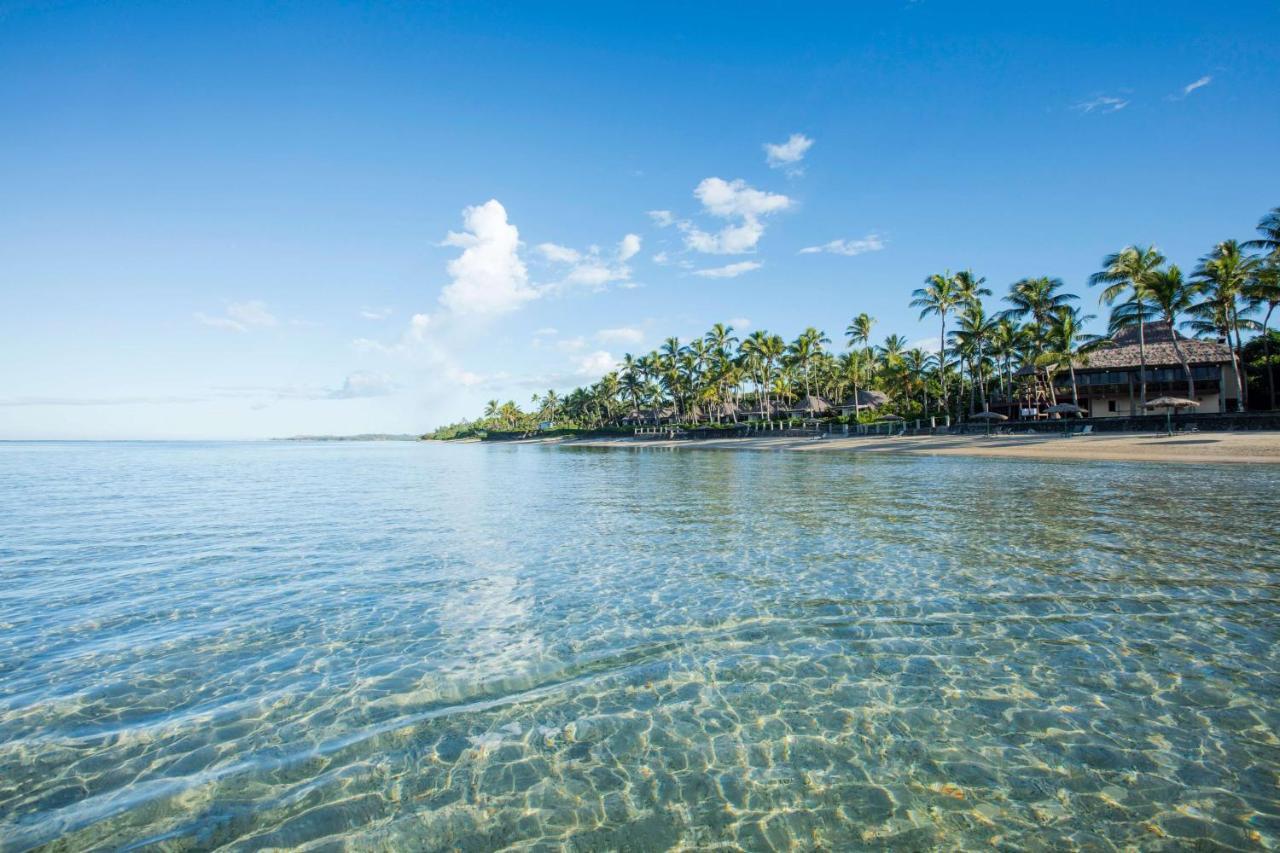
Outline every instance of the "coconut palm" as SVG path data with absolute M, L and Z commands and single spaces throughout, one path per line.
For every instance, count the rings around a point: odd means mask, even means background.
M 1269 398 L 1269 408 L 1273 410 L 1277 408 L 1277 402 L 1275 382 L 1275 366 L 1272 360 L 1270 326 L 1270 322 L 1274 311 L 1280 304 L 1280 259 L 1273 261 L 1269 256 L 1245 291 L 1245 296 L 1252 306 L 1265 309 L 1260 325 L 1264 351 L 1264 363 L 1267 375 Z
M 1221 319 L 1227 335 L 1228 344 L 1232 350 L 1232 364 L 1239 393 L 1236 400 L 1237 411 L 1243 412 L 1247 399 L 1247 389 L 1239 363 L 1239 351 L 1241 347 L 1241 328 L 1249 323 L 1240 317 L 1240 304 L 1252 282 L 1262 268 L 1260 259 L 1244 254 L 1239 243 L 1233 239 L 1218 244 L 1212 252 L 1202 258 L 1193 275 L 1194 280 L 1205 296 L 1204 301 L 1193 307 L 1192 312 L 1203 315 L 1208 314 Z M 1230 338 L 1234 332 L 1234 342 Z
M 1194 377 L 1188 360 L 1175 329 L 1179 316 L 1188 312 L 1193 306 L 1198 290 L 1196 286 L 1184 280 L 1180 269 L 1175 264 L 1157 272 L 1149 279 L 1147 287 L 1150 303 L 1170 333 L 1174 349 L 1187 381 L 1187 399 L 1196 400 Z
M 852 319 L 846 330 L 846 337 L 849 343 L 852 366 L 852 396 L 856 407 L 858 393 L 858 389 L 863 350 L 867 349 L 875 320 L 866 313 L 861 313 Z
M 1085 325 L 1094 319 L 1093 315 L 1081 315 L 1078 309 L 1064 305 L 1058 307 L 1049 317 L 1046 333 L 1044 351 L 1041 356 L 1045 367 L 1047 384 L 1052 388 L 1054 381 L 1054 372 L 1065 364 L 1070 374 L 1073 405 L 1079 406 L 1078 388 L 1074 366 L 1076 362 L 1087 364 L 1089 355 L 1100 347 L 1110 345 L 1109 339 L 1082 331 Z
M 948 399 L 945 373 L 946 363 L 946 317 L 961 304 L 962 298 L 955 284 L 955 278 L 948 272 L 940 274 L 934 274 L 925 279 L 925 287 L 914 290 L 910 306 L 921 309 L 920 319 L 933 315 L 940 317 L 939 361 L 940 402 L 945 412 L 948 405 Z
M 1151 277 L 1165 262 L 1164 256 L 1154 247 L 1127 246 L 1123 249 L 1104 258 L 1103 269 L 1091 276 L 1089 282 L 1091 286 L 1106 285 L 1099 300 L 1110 305 L 1125 295 L 1133 302 L 1139 339 L 1140 385 L 1140 395 L 1141 407 L 1145 410 L 1147 399 L 1147 382 L 1145 336 L 1145 322 L 1150 313 L 1146 288 Z
M 970 398 L 970 409 L 973 410 L 973 392 L 975 388 L 979 393 L 983 412 L 989 410 L 985 388 L 986 384 L 985 375 L 988 348 L 995 331 L 995 322 L 986 316 L 981 300 L 975 299 L 967 302 L 959 317 L 959 326 L 953 334 L 957 351 L 964 353 L 963 361 L 968 364 L 971 379 Z

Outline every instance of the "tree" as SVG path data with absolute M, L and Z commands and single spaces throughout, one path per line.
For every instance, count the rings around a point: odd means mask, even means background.
M 1193 373 L 1175 329 L 1179 315 L 1185 314 L 1192 308 L 1198 288 L 1194 285 L 1184 281 L 1181 271 L 1176 265 L 1170 265 L 1167 269 L 1161 270 L 1152 275 L 1147 286 L 1150 303 L 1170 333 L 1176 355 L 1182 367 L 1187 383 L 1187 397 L 1192 400 L 1196 399 Z M 1116 321 L 1113 314 L 1113 326 Z
M 1228 344 L 1232 351 L 1232 364 L 1239 393 L 1236 401 L 1237 411 L 1243 412 L 1246 404 L 1247 390 L 1240 364 L 1241 332 L 1240 302 L 1261 268 L 1260 259 L 1244 254 L 1239 243 L 1233 239 L 1218 244 L 1212 252 L 1202 258 L 1194 273 L 1194 279 L 1206 298 L 1192 309 L 1195 313 L 1221 318 L 1221 328 L 1226 332 Z M 1234 342 L 1230 338 L 1234 332 Z
M 858 390 L 862 353 L 869 344 L 870 338 L 875 320 L 866 313 L 862 313 L 853 318 L 846 330 L 846 337 L 849 342 L 852 365 L 852 396 L 856 414 L 858 399 Z
M 1045 363 L 1046 377 L 1049 387 L 1053 386 L 1055 371 L 1065 365 L 1069 371 L 1072 391 L 1072 405 L 1079 406 L 1078 386 L 1074 366 L 1076 362 L 1087 363 L 1089 354 L 1102 346 L 1109 345 L 1110 340 L 1097 335 L 1083 333 L 1084 325 L 1094 319 L 1093 315 L 1081 316 L 1078 310 L 1071 306 L 1061 305 L 1049 316 L 1045 339 L 1045 349 L 1041 357 Z
M 1139 339 L 1140 406 L 1145 410 L 1147 399 L 1147 381 L 1145 337 L 1145 321 L 1150 312 L 1147 297 L 1147 285 L 1151 277 L 1164 264 L 1165 259 L 1154 246 L 1149 247 L 1129 246 L 1104 258 L 1103 269 L 1090 277 L 1090 286 L 1106 285 L 1099 300 L 1110 305 L 1125 295 L 1133 302 Z
M 1269 326 L 1272 315 L 1280 301 L 1280 206 L 1273 209 L 1259 221 L 1258 227 L 1261 237 L 1241 244 L 1245 248 L 1262 249 L 1265 255 L 1257 274 L 1247 289 L 1246 297 L 1254 307 L 1265 307 L 1261 338 L 1264 350 L 1264 364 L 1266 369 L 1269 399 L 1269 408 L 1273 410 L 1277 408 L 1275 377 L 1276 370 L 1272 360 Z
M 948 401 L 945 372 L 946 362 L 946 323 L 947 315 L 957 308 L 962 302 L 961 296 L 956 287 L 954 278 L 949 272 L 929 276 L 925 281 L 925 286 L 914 291 L 910 307 L 921 308 L 920 319 L 933 315 L 940 317 L 939 361 L 940 401 L 944 411 L 948 408 Z

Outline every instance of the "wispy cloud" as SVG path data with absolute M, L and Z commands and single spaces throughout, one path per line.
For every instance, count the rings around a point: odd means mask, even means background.
M 343 386 L 330 392 L 325 396 L 329 399 L 350 399 L 385 396 L 394 392 L 397 386 L 384 374 L 367 371 L 357 371 L 348 375 L 344 381 Z
M 755 261 L 745 261 L 719 267 L 696 270 L 693 274 L 697 276 L 708 278 L 733 278 L 762 267 L 764 263 Z
M 278 320 L 267 308 L 266 304 L 259 300 L 249 300 L 251 301 L 230 303 L 225 310 L 225 315 L 211 316 L 198 311 L 193 315 L 199 323 L 207 326 L 245 334 L 252 327 L 273 327 L 278 325 Z
M 885 248 L 885 242 L 879 234 L 871 233 L 860 239 L 836 239 L 824 244 L 802 248 L 798 254 L 806 254 L 827 253 L 848 256 L 854 256 L 866 253 L 880 251 Z
M 1169 97 L 1173 100 L 1180 100 L 1185 98 L 1197 90 L 1208 86 L 1213 80 L 1212 75 L 1205 75 L 1183 87 L 1178 94 Z
M 1106 114 L 1120 111 L 1129 105 L 1129 100 L 1119 97 L 1101 95 L 1076 104 L 1071 108 L 1085 114 L 1094 113 Z
M 641 239 L 637 234 L 628 233 L 620 240 L 612 253 L 603 252 L 599 246 L 591 246 L 585 252 L 553 243 L 542 243 L 535 248 L 547 263 L 565 268 L 560 280 L 540 287 L 541 293 L 559 293 L 578 287 L 601 291 L 611 284 L 628 286 L 633 271 L 627 262 L 639 252 L 641 247 Z
M 780 143 L 765 143 L 763 147 L 766 153 L 766 162 L 771 168 L 784 169 L 791 175 L 802 175 L 803 169 L 798 165 L 815 142 L 801 133 L 792 133 L 786 142 Z
M 363 307 L 358 314 L 363 318 L 370 320 L 383 320 L 389 318 L 393 312 L 391 308 L 387 307 L 379 308 L 375 308 Z
M 595 333 L 594 338 L 601 343 L 607 343 L 638 344 L 644 339 L 644 334 L 642 330 L 633 327 L 604 328 Z

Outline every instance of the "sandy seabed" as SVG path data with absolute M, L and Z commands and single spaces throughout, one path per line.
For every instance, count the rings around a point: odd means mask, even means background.
M 818 437 L 754 437 L 693 440 L 676 440 L 641 438 L 549 439 L 527 439 L 519 443 L 549 443 L 588 447 L 631 449 L 651 448 L 705 450 L 788 451 L 801 452 L 874 452 L 1070 460 L 1096 460 L 1189 463 L 1280 463 L 1280 431 L 1167 434 L 1121 433 L 1069 437 L 1047 434 L 996 436 L 944 436 L 858 437 L 828 436 Z

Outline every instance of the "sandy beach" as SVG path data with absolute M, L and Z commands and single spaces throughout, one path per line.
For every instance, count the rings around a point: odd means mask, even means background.
M 1054 435 L 875 437 L 761 437 L 694 440 L 652 440 L 630 438 L 562 439 L 527 439 L 520 443 L 551 443 L 590 447 L 626 449 L 662 448 L 669 449 L 819 452 L 873 452 L 1043 459 L 1129 461 L 1177 463 L 1280 463 L 1280 431 L 1209 433 L 1170 436 L 1148 433 L 1115 433 L 1066 438 Z

